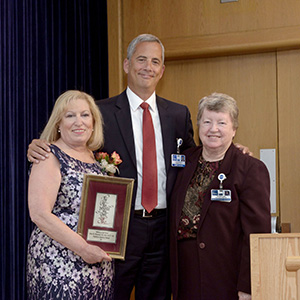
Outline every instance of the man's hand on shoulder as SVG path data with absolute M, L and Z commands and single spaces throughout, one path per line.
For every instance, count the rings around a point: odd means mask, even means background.
M 45 140 L 35 139 L 34 139 L 29 146 L 27 152 L 27 157 L 29 162 L 38 163 L 40 162 L 38 161 L 44 160 L 49 157 L 50 148 L 49 147 L 49 142 L 48 144 Z
M 242 151 L 243 154 L 247 154 L 251 156 L 253 156 L 253 154 L 249 149 L 249 148 L 240 144 L 236 143 L 234 145 L 241 151 Z

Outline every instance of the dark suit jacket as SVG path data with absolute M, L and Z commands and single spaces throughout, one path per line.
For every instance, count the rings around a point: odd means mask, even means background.
M 137 181 L 136 158 L 132 125 L 129 103 L 125 90 L 121 94 L 111 98 L 97 101 L 104 120 L 104 148 L 101 150 L 110 153 L 117 151 L 123 161 L 119 166 L 120 173 L 120 177 L 133 178 Z M 159 113 L 162 131 L 164 153 L 167 178 L 167 196 L 169 199 L 177 173 L 177 168 L 171 167 L 171 154 L 176 152 L 176 138 L 183 138 L 182 150 L 186 149 L 195 145 L 193 138 L 193 129 L 189 111 L 187 107 L 180 104 L 169 101 L 156 95 L 156 100 Z M 132 208 L 134 208 L 134 203 L 136 192 L 136 183 L 133 194 Z
M 259 160 L 244 154 L 232 144 L 226 153 L 223 161 L 209 188 L 204 200 L 197 237 L 198 253 L 201 277 L 199 281 L 202 299 L 217 299 L 228 300 L 237 299 L 237 291 L 251 293 L 250 282 L 250 258 L 249 233 L 263 233 L 271 231 L 270 201 L 270 189 L 269 174 L 264 164 Z M 170 249 L 172 289 L 175 300 L 177 299 L 178 276 L 178 260 L 183 258 L 177 256 L 177 229 L 187 189 L 191 179 L 196 169 L 199 156 L 202 152 L 202 147 L 195 147 L 186 151 L 187 159 L 187 164 L 185 168 L 179 171 L 170 202 Z M 211 201 L 210 189 L 219 189 L 219 182 L 217 178 L 219 173 L 224 173 L 227 178 L 223 182 L 223 189 L 230 189 L 232 194 L 232 201 L 228 203 L 215 201 Z

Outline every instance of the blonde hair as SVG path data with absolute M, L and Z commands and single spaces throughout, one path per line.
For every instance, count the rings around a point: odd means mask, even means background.
M 40 137 L 50 143 L 57 141 L 60 137 L 58 130 L 59 123 L 60 123 L 70 101 L 73 100 L 86 100 L 89 106 L 93 119 L 93 126 L 94 130 L 92 133 L 90 138 L 87 143 L 88 148 L 93 151 L 98 149 L 102 147 L 104 143 L 103 128 L 103 119 L 100 111 L 93 98 L 89 95 L 81 91 L 75 90 L 68 90 L 58 97 L 56 101 L 49 119 Z
M 226 94 L 218 93 L 215 92 L 205 97 L 200 100 L 198 105 L 197 122 L 197 123 L 199 127 L 199 122 L 202 116 L 205 109 L 210 110 L 208 111 L 222 112 L 226 112 L 230 114 L 231 120 L 233 124 L 233 128 L 235 131 L 238 127 L 238 120 L 239 110 L 236 102 L 235 99 L 230 96 Z

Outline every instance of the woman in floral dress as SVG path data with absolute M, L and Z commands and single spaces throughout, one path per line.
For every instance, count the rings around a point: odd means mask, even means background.
M 45 140 L 50 144 L 51 152 L 46 160 L 32 166 L 31 173 L 29 178 L 28 195 L 29 212 L 32 220 L 36 225 L 32 233 L 28 248 L 27 271 L 27 290 L 29 299 L 103 299 L 107 300 L 113 298 L 113 287 L 114 269 L 113 262 L 107 253 L 97 246 L 88 244 L 76 231 L 78 222 L 83 177 L 85 173 L 94 174 L 102 174 L 101 167 L 95 160 L 93 151 L 100 148 L 103 143 L 102 117 L 92 97 L 80 91 L 67 91 L 58 98 L 56 102 L 49 120 L 41 136 Z

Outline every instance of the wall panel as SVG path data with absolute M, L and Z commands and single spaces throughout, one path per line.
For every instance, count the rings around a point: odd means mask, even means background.
M 157 89 L 158 94 L 167 98 L 187 105 L 191 109 L 194 125 L 198 100 L 206 94 L 216 91 L 228 93 L 237 99 L 240 110 L 240 127 L 234 140 L 250 147 L 256 157 L 259 157 L 259 148 L 277 148 L 279 172 L 277 175 L 280 200 L 280 222 L 291 223 L 292 232 L 300 231 L 300 221 L 297 217 L 300 206 L 298 199 L 294 191 L 297 186 L 299 175 L 297 170 L 300 163 L 297 157 L 299 124 L 297 104 L 300 86 L 300 52 L 300 38 L 300 0 L 240 0 L 236 2 L 221 4 L 219 0 L 190 0 L 186 1 L 170 0 L 109 0 L 107 5 L 108 9 L 109 51 L 109 95 L 115 95 L 126 87 L 126 79 L 121 65 L 126 53 L 126 49 L 131 39 L 141 33 L 149 32 L 158 36 L 166 46 L 166 71 Z
M 187 105 L 190 109 L 195 131 L 197 131 L 196 122 L 197 105 L 199 100 L 204 96 L 216 91 L 226 93 L 232 96 L 237 100 L 240 111 L 240 125 L 236 136 L 235 141 L 247 146 L 253 151 L 255 156 L 259 158 L 259 148 L 277 148 L 277 125 L 276 82 L 276 56 L 273 52 L 264 54 L 246 55 L 181 61 L 167 62 L 164 76 L 158 86 L 157 90 L 158 94 L 177 102 Z
M 300 157 L 299 153 L 300 145 L 300 50 L 278 52 L 278 111 L 279 133 L 279 161 L 280 175 L 279 179 L 280 189 L 280 198 L 281 204 L 280 208 L 281 214 L 281 221 L 284 223 L 291 223 L 291 228 L 292 232 L 300 232 L 300 197 L 297 191 L 300 184 Z
M 164 0 L 145 0 L 141 1 L 131 0 L 109 0 L 107 4 L 108 14 L 108 29 L 110 81 L 110 95 L 114 95 L 120 92 L 125 86 L 124 77 L 119 75 L 122 71 L 122 64 L 128 44 L 138 34 L 147 32 L 157 35 L 163 42 L 166 48 L 166 60 L 183 59 L 252 53 L 273 52 L 279 49 L 294 49 L 300 47 L 300 0 L 253 0 L 249 1 L 241 0 L 236 2 L 221 4 L 219 0 L 192 0 L 186 1 Z M 115 49 L 119 49 L 119 53 L 115 53 Z
M 212 35 L 233 32 L 250 31 L 254 31 L 272 28 L 279 28 L 299 25 L 300 3 L 298 0 L 240 0 L 236 2 L 221 4 L 219 0 L 190 0 L 186 1 L 170 0 L 145 0 L 141 1 L 131 0 L 123 0 L 123 13 L 124 41 L 130 41 L 132 37 L 142 32 L 153 32 L 163 39 L 203 35 Z

